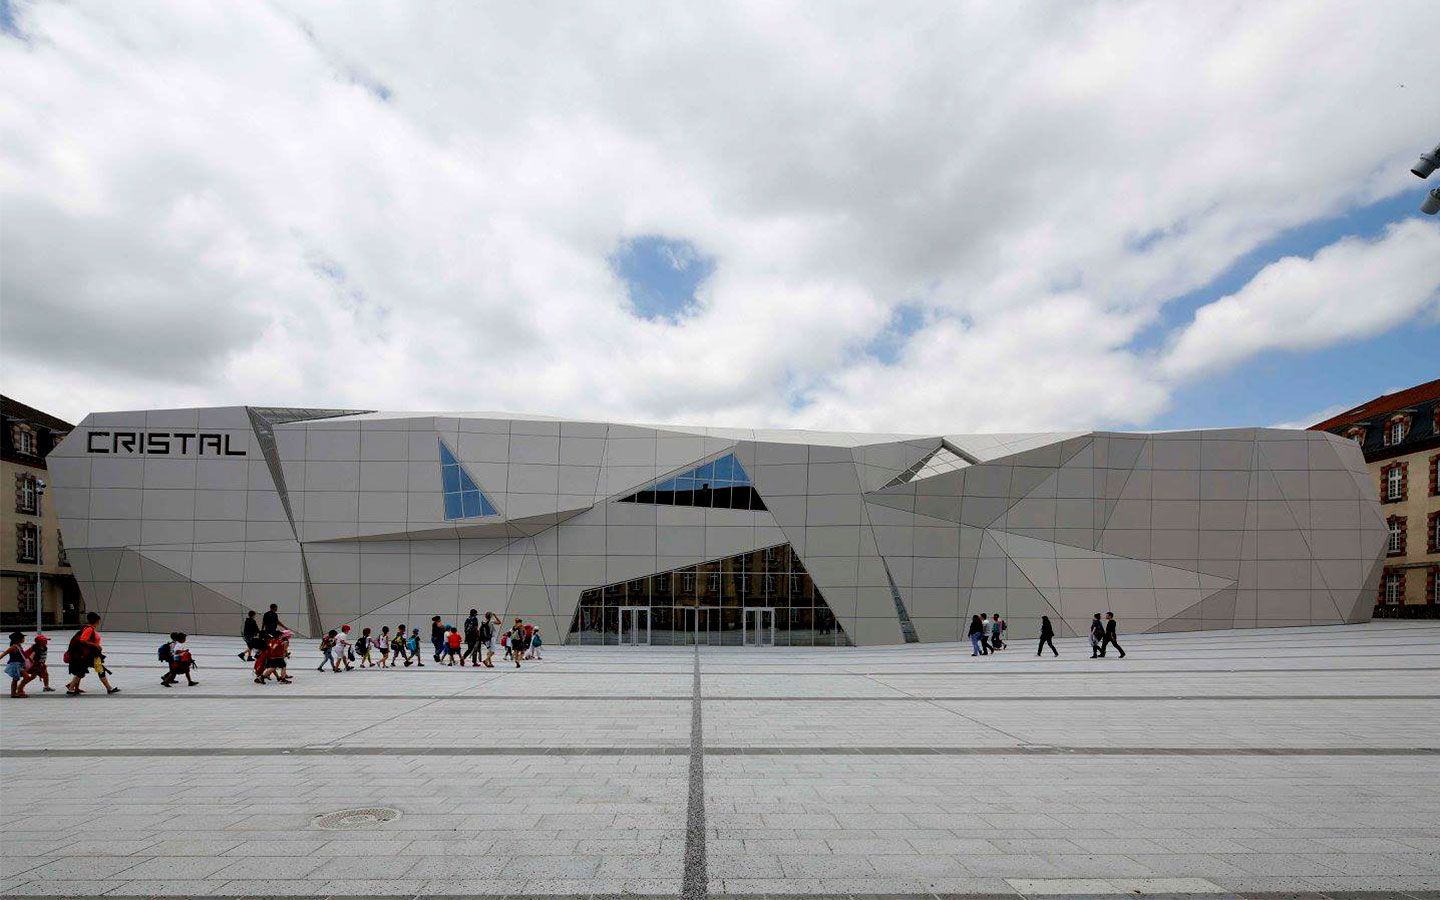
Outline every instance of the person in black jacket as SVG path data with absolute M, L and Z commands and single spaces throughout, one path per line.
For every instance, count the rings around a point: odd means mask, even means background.
M 1044 647 L 1048 644 L 1055 656 L 1058 657 L 1058 652 L 1053 643 L 1054 630 L 1048 616 L 1042 616 L 1041 627 L 1039 639 L 1039 643 L 1037 647 L 1037 656 L 1041 656 Z
M 1099 658 L 1101 654 L 1100 649 L 1102 645 L 1104 636 L 1104 626 L 1101 620 L 1101 614 L 1097 612 L 1094 615 L 1089 630 L 1089 638 L 1092 651 L 1092 658 Z
M 982 643 L 983 639 L 983 627 L 979 615 L 972 615 L 972 619 L 967 634 L 968 638 L 972 644 L 972 656 L 985 655 L 989 652 L 984 647 Z
M 1112 644 L 1119 653 L 1121 660 L 1126 654 L 1122 647 L 1118 644 L 1117 635 L 1117 623 L 1112 613 L 1107 611 L 1105 615 L 1105 621 L 1103 641 L 1100 650 L 1100 656 L 1104 657 L 1108 646 Z
M 242 636 L 246 649 L 237 655 L 240 659 L 253 662 L 253 653 L 259 646 L 260 625 L 256 620 L 256 612 L 251 610 L 244 621 L 242 629 Z
M 262 617 L 261 631 L 267 635 L 267 637 L 278 636 L 286 628 L 280 621 L 278 614 L 278 604 L 271 603 L 267 612 Z
M 439 663 L 445 651 L 446 629 L 440 615 L 432 616 L 431 633 L 431 640 L 434 651 L 434 662 Z

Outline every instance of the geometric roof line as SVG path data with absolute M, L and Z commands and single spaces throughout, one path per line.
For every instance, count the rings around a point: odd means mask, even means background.
M 915 463 L 883 485 L 881 489 L 887 488 L 935 476 L 946 472 L 964 468 L 977 462 L 971 455 L 942 439 L 940 446 L 923 457 Z

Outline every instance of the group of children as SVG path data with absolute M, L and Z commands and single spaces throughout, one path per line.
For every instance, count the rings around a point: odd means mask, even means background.
M 9 636 L 9 643 L 5 657 L 6 661 L 5 670 L 11 680 L 10 693 L 11 698 L 23 698 L 28 696 L 24 690 L 26 685 L 37 679 L 42 682 L 44 692 L 54 692 L 49 682 L 48 668 L 46 662 L 48 651 L 48 637 L 43 634 L 37 634 L 29 649 L 24 646 L 24 632 L 14 631 Z
M 444 622 L 440 616 L 433 617 L 431 630 L 432 658 L 437 665 L 464 666 L 467 662 L 476 667 L 494 667 L 493 656 L 498 648 L 503 648 L 505 659 L 512 659 L 518 669 L 521 658 L 538 661 L 543 640 L 537 627 L 517 617 L 512 629 L 505 629 L 499 616 L 488 611 L 483 618 L 472 608 L 462 630 Z M 382 626 L 378 634 L 368 627 L 361 629 L 358 637 L 353 636 L 350 624 L 328 631 L 319 644 L 322 660 L 316 671 L 324 671 L 327 666 L 334 672 L 359 668 L 393 668 L 398 665 L 424 667 L 419 628 L 408 630 L 402 622 L 392 632 L 389 626 Z

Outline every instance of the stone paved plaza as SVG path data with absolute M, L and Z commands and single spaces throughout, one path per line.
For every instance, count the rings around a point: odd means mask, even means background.
M 1062 657 L 1037 659 L 1028 643 L 978 660 L 964 646 L 930 645 L 883 649 L 547 648 L 546 659 L 517 671 L 427 668 L 318 674 L 312 641 L 296 643 L 292 685 L 254 685 L 231 640 L 195 638 L 200 686 L 160 687 L 156 636 L 108 634 L 105 643 L 121 694 L 43 695 L 0 705 L 1 895 L 687 895 L 1094 895 L 1135 894 L 1440 896 L 1440 623 L 1375 623 L 1364 625 L 1122 637 L 1129 658 L 1094 660 L 1081 640 L 1057 641 Z M 322 830 L 314 821 L 323 814 L 366 806 L 396 809 L 398 818 L 354 830 Z

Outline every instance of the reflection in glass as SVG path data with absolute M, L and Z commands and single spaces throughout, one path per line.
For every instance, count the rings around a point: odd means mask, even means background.
M 618 501 L 648 504 L 751 510 L 762 510 L 766 509 L 743 467 L 732 453 L 652 485 Z
M 789 544 L 779 545 L 583 591 L 567 639 L 568 643 L 617 645 L 628 639 L 631 627 L 623 619 L 622 607 L 646 607 L 649 611 L 649 639 L 652 644 L 679 645 L 739 645 L 746 641 L 747 622 L 773 624 L 773 643 L 784 646 L 850 646 L 850 641 Z M 755 611 L 774 609 L 773 617 Z

